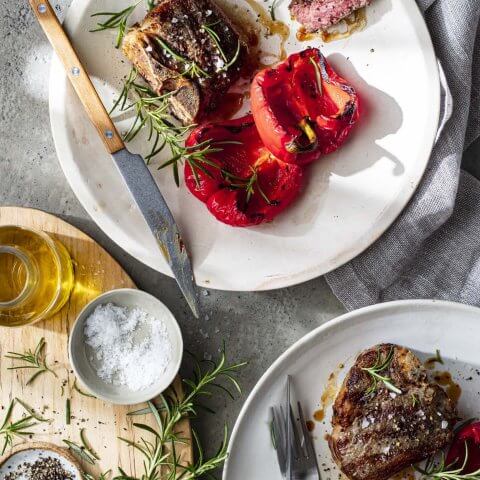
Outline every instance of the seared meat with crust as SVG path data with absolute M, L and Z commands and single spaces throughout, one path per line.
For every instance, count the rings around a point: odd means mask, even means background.
M 212 108 L 214 100 L 228 89 L 239 77 L 247 49 L 239 34 L 226 15 L 211 0 L 160 0 L 156 7 L 149 12 L 141 24 L 134 27 L 126 36 L 123 43 L 123 52 L 146 80 L 154 92 L 160 95 L 167 92 L 176 92 L 169 99 L 173 114 L 185 124 L 197 122 L 204 112 Z M 227 69 L 228 63 L 237 57 L 236 61 Z M 214 34 L 208 32 L 204 26 L 212 30 Z
M 315 32 L 326 29 L 336 24 L 356 10 L 370 4 L 372 0 L 293 0 L 289 6 L 292 17 L 294 18 L 304 26 L 307 32 Z
M 347 477 L 353 480 L 381 480 L 389 478 L 406 467 L 427 457 L 442 448 L 451 441 L 453 427 L 456 421 L 456 408 L 441 387 L 428 381 L 426 370 L 416 356 L 406 348 L 389 344 L 380 344 L 361 353 L 348 373 L 334 404 L 332 422 L 333 429 L 329 442 L 330 449 L 338 466 Z M 393 355 L 392 360 L 379 374 L 390 378 L 393 385 L 401 390 L 402 394 L 396 394 L 388 390 L 383 382 L 379 381 L 375 390 L 367 393 L 372 384 L 372 376 L 361 368 L 374 367 L 379 352 L 382 360 L 387 358 L 392 348 Z

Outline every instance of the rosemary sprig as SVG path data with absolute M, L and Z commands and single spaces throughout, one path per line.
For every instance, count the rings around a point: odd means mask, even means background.
M 149 154 L 145 157 L 146 163 L 168 146 L 173 157 L 182 157 L 185 153 L 183 143 L 187 135 L 195 125 L 181 126 L 171 113 L 169 97 L 175 94 L 175 91 L 169 92 L 159 95 L 154 92 L 139 79 L 137 70 L 133 68 L 125 79 L 122 90 L 109 113 L 117 110 L 124 112 L 132 109 L 135 113 L 135 118 L 130 129 L 124 136 L 125 142 L 130 142 L 145 128 L 148 132 L 148 141 L 153 143 Z M 155 41 L 173 60 L 183 65 L 185 70 L 180 74 L 193 79 L 200 78 L 209 78 L 210 74 L 194 61 L 184 57 L 173 49 L 166 41 L 159 37 L 155 37 Z M 120 12 L 101 12 L 94 15 L 110 15 L 109 19 L 98 26 L 95 31 L 111 28 L 119 28 L 119 36 L 117 40 L 117 47 L 121 42 L 125 29 L 121 22 L 125 24 L 128 17 L 136 7 L 138 3 Z M 238 41 L 236 52 L 229 62 L 225 52 L 221 46 L 220 36 L 213 29 L 216 23 L 202 26 L 215 43 L 225 64 L 216 73 L 227 70 L 233 66 L 237 61 L 241 52 L 241 42 Z M 175 183 L 179 186 L 179 176 L 177 162 L 172 162 Z M 149 8 L 155 3 L 147 1 Z M 133 97 L 132 102 L 128 100 Z
M 80 395 L 91 398 L 98 398 L 94 395 L 84 391 L 81 389 L 80 388 L 77 383 L 77 379 L 75 379 L 72 388 L 80 394 Z
M 68 398 L 66 399 L 65 408 L 66 424 L 69 425 L 71 424 L 71 402 L 70 398 Z
M 96 460 L 100 460 L 100 458 L 90 445 L 86 437 L 85 431 L 85 427 L 80 430 L 80 437 L 82 445 L 85 451 L 86 451 Z
M 231 60 L 224 65 L 219 71 L 226 71 L 232 67 L 235 64 L 239 57 L 241 50 L 241 43 L 239 40 L 237 43 L 237 48 L 235 53 Z
M 13 442 L 15 437 L 23 438 L 35 434 L 29 429 L 39 424 L 37 422 L 47 422 L 48 420 L 44 419 L 37 414 L 33 415 L 33 410 L 29 407 L 24 402 L 13 399 L 10 403 L 0 428 L 0 437 L 3 437 L 3 444 L 0 455 L 3 455 L 9 446 L 13 446 Z M 23 417 L 15 422 L 11 421 L 14 408 L 16 402 L 18 402 L 25 410 L 29 415 Z
M 436 351 L 435 356 L 430 357 L 425 360 L 424 364 L 425 368 L 430 369 L 434 369 L 436 363 L 442 364 L 443 366 L 444 362 L 439 349 L 436 349 Z
M 195 443 L 195 448 L 197 452 L 197 461 L 190 465 L 180 467 L 184 470 L 184 475 L 182 478 L 189 480 L 200 478 L 204 475 L 209 475 L 211 471 L 215 470 L 223 464 L 227 458 L 228 438 L 228 431 L 226 425 L 224 428 L 224 436 L 220 446 L 214 456 L 208 459 L 205 459 L 204 453 L 198 436 L 194 429 L 192 432 Z
M 269 11 L 272 21 L 276 21 L 276 13 L 275 11 L 280 1 L 281 0 L 273 0 L 273 1 L 270 7 L 269 6 Z
M 181 63 L 184 67 L 184 72 L 183 70 L 182 75 L 193 79 L 196 78 L 209 78 L 210 74 L 200 67 L 195 61 L 187 59 L 178 53 L 173 50 L 163 39 L 159 37 L 155 37 L 155 40 L 165 52 L 173 58 L 177 63 Z
M 367 372 L 371 377 L 371 384 L 366 393 L 367 395 L 373 393 L 377 388 L 378 382 L 382 382 L 388 390 L 397 394 L 401 394 L 403 392 L 401 390 L 391 383 L 391 379 L 389 377 L 379 374 L 384 370 L 388 369 L 393 359 L 394 353 L 393 347 L 392 347 L 386 357 L 382 361 L 379 347 L 377 350 L 377 357 L 374 365 L 370 367 L 365 367 L 361 369 Z
M 96 463 L 97 458 L 93 455 L 91 451 L 83 446 L 81 446 L 69 440 L 64 439 L 62 443 L 65 443 L 70 451 L 80 459 L 92 465 Z
M 121 93 L 111 109 L 110 113 L 116 110 L 123 112 L 133 110 L 136 115 L 131 127 L 124 137 L 124 141 L 131 142 L 144 128 L 148 129 L 148 141 L 153 141 L 150 153 L 145 158 L 147 163 L 165 148 L 169 148 L 172 155 L 176 156 L 182 152 L 184 139 L 194 125 L 186 126 L 178 125 L 169 110 L 168 98 L 173 92 L 158 96 L 142 83 L 137 82 L 138 72 L 133 67 L 126 79 Z M 178 165 L 174 162 L 173 167 L 175 182 L 179 185 Z M 133 96 L 133 103 L 128 102 Z
M 7 370 L 33 369 L 37 369 L 37 372 L 33 374 L 27 382 L 26 385 L 31 385 L 38 376 L 44 373 L 49 372 L 57 378 L 57 374 L 47 365 L 44 354 L 44 349 L 46 345 L 45 339 L 42 337 L 39 342 L 34 351 L 29 350 L 23 353 L 9 352 L 5 357 L 13 360 L 25 362 L 25 365 L 21 365 L 10 367 Z
M 225 179 L 229 181 L 228 187 L 238 189 L 243 189 L 247 192 L 246 199 L 248 204 L 256 190 L 268 205 L 272 205 L 275 203 L 269 199 L 259 184 L 258 173 L 257 169 L 252 166 L 250 177 L 246 178 L 240 177 L 233 174 L 208 158 L 208 155 L 223 151 L 222 146 L 230 144 L 241 145 L 241 142 L 235 141 L 222 141 L 214 142 L 211 140 L 207 140 L 196 145 L 184 148 L 176 155 L 159 166 L 158 168 L 161 169 L 181 161 L 188 163 L 193 173 L 197 188 L 200 187 L 199 171 L 213 179 L 213 174 L 209 171 L 207 167 L 211 167 L 221 173 Z
M 50 423 L 54 420 L 52 419 L 48 419 L 39 414 L 31 407 L 25 402 L 17 397 L 16 396 L 15 401 L 19 404 L 23 407 L 23 408 L 31 417 L 40 422 L 45 422 Z
M 206 24 L 202 25 L 202 30 L 206 32 L 209 35 L 216 46 L 220 54 L 225 62 L 229 62 L 224 51 L 221 45 L 221 41 L 220 37 L 214 29 L 212 28 L 220 23 L 220 19 L 218 21 L 211 24 Z
M 92 475 L 88 473 L 83 472 L 83 478 L 86 480 L 106 480 L 110 477 L 111 471 L 112 470 L 109 470 L 105 472 L 99 474 L 98 478 L 97 478 Z
M 144 85 L 137 82 L 138 72 L 133 68 L 125 81 L 123 89 L 119 97 L 114 104 L 110 113 L 117 109 L 123 112 L 131 109 L 135 110 L 136 116 L 129 130 L 124 136 L 124 141 L 131 142 L 140 132 L 144 128 L 149 129 L 148 140 L 153 140 L 151 151 L 145 158 L 147 164 L 167 146 L 171 153 L 172 157 L 157 168 L 161 169 L 169 166 L 173 167 L 175 184 L 180 185 L 179 172 L 179 162 L 186 161 L 194 173 L 197 186 L 200 186 L 199 171 L 211 177 L 212 173 L 205 167 L 209 166 L 213 168 L 221 169 L 216 163 L 208 159 L 208 155 L 222 151 L 222 146 L 229 144 L 241 144 L 236 141 L 224 141 L 214 142 L 208 140 L 194 146 L 182 146 L 186 136 L 195 125 L 183 126 L 177 125 L 170 113 L 169 106 L 167 101 L 172 92 L 159 96 Z M 128 98 L 133 95 L 135 99 L 133 103 L 128 103 Z
M 125 35 L 127 27 L 127 22 L 130 16 L 141 2 L 143 0 L 138 0 L 137 2 L 122 10 L 117 12 L 98 12 L 91 15 L 91 17 L 106 17 L 105 21 L 97 23 L 97 27 L 89 31 L 91 32 L 96 32 L 111 29 L 118 29 L 115 47 L 119 48 Z
M 237 43 L 237 47 L 236 51 L 231 60 L 228 60 L 227 56 L 221 45 L 221 41 L 220 37 L 216 31 L 213 28 L 211 28 L 222 22 L 218 21 L 211 24 L 206 24 L 202 25 L 201 30 L 205 31 L 210 37 L 214 43 L 222 58 L 225 63 L 222 67 L 217 70 L 217 72 L 227 71 L 238 59 L 241 49 L 241 44 L 240 39 Z
M 239 182 L 235 183 L 230 183 L 230 187 L 234 188 L 245 189 L 246 193 L 246 203 L 248 204 L 256 190 L 268 205 L 272 205 L 275 203 L 270 200 L 261 187 L 258 180 L 258 172 L 256 168 L 252 167 L 251 168 L 252 175 L 247 179 L 243 179 L 240 177 L 233 176 L 227 172 L 223 171 L 227 178 L 232 179 Z
M 429 478 L 439 480 L 480 480 L 480 469 L 470 473 L 463 473 L 468 461 L 468 446 L 465 441 L 465 457 L 462 466 L 458 468 L 454 468 L 455 463 L 460 459 L 456 459 L 451 465 L 445 465 L 445 455 L 442 453 L 441 461 L 436 465 L 433 456 L 428 459 L 424 468 L 419 467 L 414 465 L 414 468 L 426 478 Z
M 162 169 L 170 165 L 174 165 L 181 161 L 188 163 L 192 170 L 197 187 L 200 187 L 200 181 L 198 173 L 201 172 L 210 177 L 213 178 L 213 174 L 208 170 L 207 166 L 211 167 L 219 171 L 226 176 L 234 177 L 227 170 L 223 169 L 216 163 L 208 158 L 208 155 L 223 151 L 222 145 L 240 145 L 242 142 L 234 141 L 221 141 L 215 142 L 210 139 L 193 146 L 178 147 L 178 153 L 159 166 L 158 169 Z
M 444 362 L 439 349 L 436 349 L 436 354 L 434 358 L 434 361 L 443 365 L 444 363 Z
M 197 452 L 197 461 L 192 465 L 182 465 L 175 451 L 175 444 L 185 442 L 185 439 L 180 438 L 175 432 L 175 428 L 182 419 L 191 417 L 196 415 L 197 409 L 203 406 L 197 403 L 197 397 L 212 396 L 212 388 L 217 388 L 233 396 L 229 388 L 219 383 L 222 378 L 226 379 L 238 392 L 242 392 L 235 375 L 246 362 L 231 365 L 227 365 L 224 349 L 218 362 L 207 361 L 195 362 L 193 380 L 185 379 L 186 388 L 185 397 L 180 400 L 173 390 L 166 394 L 160 396 L 161 405 L 157 406 L 149 401 L 147 409 L 136 410 L 129 415 L 150 414 L 154 416 L 156 428 L 140 423 L 134 423 L 135 427 L 153 436 L 151 440 L 143 438 L 137 441 L 121 438 L 125 443 L 142 453 L 145 458 L 144 463 L 144 471 L 138 479 L 119 469 L 120 473 L 114 480 L 160 480 L 161 478 L 191 480 L 207 474 L 225 462 L 227 445 L 227 430 L 224 431 L 224 438 L 218 452 L 212 457 L 206 460 L 197 433 L 193 432 L 194 441 Z M 161 477 L 162 466 L 170 472 L 166 477 Z M 209 366 L 205 369 L 201 369 L 204 364 Z

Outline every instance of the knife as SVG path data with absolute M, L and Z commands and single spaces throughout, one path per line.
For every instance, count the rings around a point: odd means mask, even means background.
M 190 258 L 172 214 L 151 173 L 141 156 L 129 152 L 112 121 L 82 64 L 54 12 L 47 0 L 28 0 L 39 22 L 52 46 L 63 65 L 70 80 L 91 121 L 97 130 L 106 148 L 111 154 L 127 186 L 157 242 L 160 251 L 169 265 L 186 300 L 196 318 L 200 316 L 197 290 Z

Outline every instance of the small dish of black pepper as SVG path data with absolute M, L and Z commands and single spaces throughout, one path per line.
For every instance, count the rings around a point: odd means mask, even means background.
M 70 455 L 61 448 L 53 445 L 49 447 L 45 443 L 41 447 L 36 444 L 30 446 L 24 446 L 17 449 L 0 465 L 0 480 L 81 480 L 82 476 L 80 471 L 73 459 L 70 459 Z

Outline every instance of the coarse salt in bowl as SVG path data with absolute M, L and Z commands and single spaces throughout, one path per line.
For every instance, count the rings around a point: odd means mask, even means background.
M 101 295 L 88 304 L 80 313 L 70 335 L 69 348 L 70 361 L 75 374 L 82 384 L 97 397 L 115 404 L 130 405 L 148 401 L 160 394 L 172 383 L 179 370 L 183 353 L 183 343 L 181 331 L 175 318 L 164 304 L 148 293 L 133 289 L 117 289 Z

